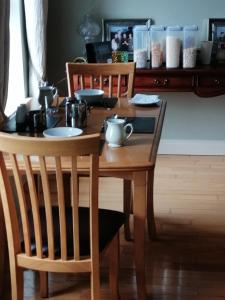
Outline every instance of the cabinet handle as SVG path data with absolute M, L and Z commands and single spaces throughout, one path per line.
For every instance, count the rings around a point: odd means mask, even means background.
M 158 79 L 154 79 L 153 83 L 155 87 L 156 86 L 160 86 L 161 81 Z
M 154 79 L 153 84 L 154 86 L 159 87 L 164 87 L 168 86 L 169 81 L 167 78 L 162 80 L 158 79 Z
M 214 83 L 218 86 L 221 86 L 222 84 L 221 80 L 217 79 L 214 79 Z
M 164 87 L 168 86 L 169 82 L 169 80 L 168 79 L 164 79 L 163 84 L 163 86 L 166 86 Z

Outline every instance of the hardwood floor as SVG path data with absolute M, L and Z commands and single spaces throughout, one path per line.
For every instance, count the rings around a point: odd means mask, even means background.
M 158 300 L 220 300 L 225 299 L 225 157 L 215 156 L 168 156 L 162 155 L 158 157 L 155 173 L 155 209 L 158 237 L 157 241 L 148 241 L 146 245 L 147 269 L 146 267 L 148 293 L 149 299 Z M 51 274 L 49 281 L 50 287 L 51 300 L 89 299 L 89 276 L 85 274 L 73 275 L 61 275 Z M 137 300 L 134 268 L 132 258 L 132 242 L 125 242 L 121 231 L 121 259 L 120 288 L 121 300 Z M 108 178 L 102 180 L 100 202 L 102 207 L 110 207 L 116 209 L 122 209 L 122 185 L 120 180 Z M 25 300 L 40 299 L 37 292 L 38 288 L 38 277 L 34 272 L 25 271 Z M 104 259 L 102 270 L 102 299 L 110 299 L 107 281 L 107 263 Z M 85 184 L 80 188 L 85 204 Z M 10 299 L 6 288 L 4 300 Z M 105 202 L 104 199 L 108 193 L 112 195 Z

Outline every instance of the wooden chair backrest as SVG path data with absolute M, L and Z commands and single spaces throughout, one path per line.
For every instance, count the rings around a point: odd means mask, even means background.
M 68 89 L 68 93 L 71 98 L 74 92 L 79 89 L 94 88 L 98 88 L 104 90 L 105 94 L 109 97 L 115 96 L 117 97 L 126 96 L 130 98 L 133 96 L 134 75 L 135 71 L 135 62 L 125 63 L 110 63 L 112 64 L 104 63 L 76 63 L 66 62 L 66 68 Z
M 19 266 L 36 270 L 44 271 L 61 272 L 91 271 L 95 260 L 99 261 L 98 240 L 98 172 L 99 148 L 99 134 L 70 138 L 51 139 L 51 138 L 13 136 L 8 134 L 0 133 L 0 191 L 3 205 L 10 255 L 15 255 L 15 260 Z M 90 191 L 90 245 L 91 253 L 90 257 L 84 260 L 80 257 L 79 242 L 79 225 L 78 218 L 79 212 L 78 208 L 79 204 L 79 199 L 77 173 L 80 157 L 87 162 L 87 170 L 90 175 L 89 179 Z M 65 172 L 71 175 L 71 198 L 73 233 L 73 257 L 68 257 L 64 191 L 63 174 Z M 52 177 L 54 177 L 58 196 L 57 203 L 59 214 L 59 218 L 61 257 L 55 257 L 54 247 L 55 243 L 53 231 L 53 225 L 54 221 L 52 213 L 52 205 L 49 179 L 52 183 Z M 43 192 L 45 213 L 46 217 L 46 226 L 48 250 L 48 257 L 44 257 L 43 252 L 43 238 L 37 186 L 35 182 L 35 174 L 40 174 L 41 179 L 40 182 Z M 33 221 L 36 249 L 35 257 L 32 253 L 31 246 L 31 235 L 29 223 L 27 196 L 23 185 L 27 182 Z M 21 246 L 19 227 L 20 219 L 22 223 L 22 232 L 24 244 L 24 251 Z M 17 195 L 17 201 L 19 209 L 16 209 L 15 200 L 15 195 Z M 11 169 L 9 174 L 7 167 Z

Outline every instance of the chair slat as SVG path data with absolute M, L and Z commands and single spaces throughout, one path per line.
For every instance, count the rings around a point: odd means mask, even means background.
M 97 223 L 95 222 L 98 222 L 98 215 L 97 217 L 98 211 L 98 187 L 99 189 L 98 182 L 98 168 L 96 168 L 99 159 L 97 155 L 91 155 L 90 164 L 90 199 L 92 199 L 92 201 L 90 203 L 90 211 L 92 216 L 90 224 L 91 240 L 94 237 L 96 243 L 98 240 L 99 239 L 95 239 L 98 234 L 98 226 L 96 226 Z M 97 244 L 96 247 L 97 249 Z
M 117 97 L 120 97 L 121 92 L 120 94 L 121 88 L 121 82 L 122 78 L 120 73 L 118 76 L 117 87 Z
M 90 88 L 93 89 L 94 87 L 94 77 L 92 74 L 90 77 Z
M 72 208 L 73 228 L 73 232 L 74 240 L 73 238 L 74 252 L 74 259 L 77 260 L 80 258 L 80 252 L 79 233 L 79 215 L 78 211 L 79 207 L 79 195 L 78 184 L 79 184 L 77 172 L 77 161 L 73 156 L 72 159 L 71 178 L 71 200 Z
M 101 74 L 99 77 L 99 87 L 102 91 L 103 89 L 103 77 Z
M 44 157 L 39 157 L 40 165 L 40 171 L 41 175 L 43 192 L 45 208 L 46 215 L 47 229 L 48 250 L 48 252 L 49 258 L 53 259 L 55 258 L 54 249 L 54 244 L 53 223 L 52 208 L 50 190 L 49 183 L 49 179 L 47 173 L 46 165 Z
M 81 89 L 84 89 L 85 87 L 84 77 L 81 73 L 80 77 L 80 81 Z
M 37 256 L 42 259 L 42 236 L 41 225 L 39 209 L 39 203 L 34 177 L 30 160 L 30 157 L 29 157 L 25 155 L 23 156 L 25 165 L 26 171 L 27 180 L 30 194 L 31 202 L 32 213 L 34 226 L 35 239 L 37 252 Z
M 22 180 L 20 175 L 16 157 L 14 154 L 10 154 L 10 158 L 12 165 L 12 167 L 17 193 L 19 204 L 21 215 L 23 234 L 24 239 L 25 251 L 26 255 L 31 256 L 31 241 L 30 243 L 31 238 L 30 233 L 30 229 L 28 217 L 28 213 L 27 215 L 28 209 L 24 191 L 23 186 Z
M 112 80 L 113 82 L 112 77 L 112 75 L 110 75 L 109 78 L 109 97 L 112 97 L 113 85 L 111 84 L 113 84 Z
M 59 216 L 60 230 L 60 238 L 61 254 L 61 258 L 62 260 L 66 260 L 67 258 L 67 243 L 66 224 L 65 206 L 64 193 L 63 177 L 62 173 L 61 162 L 60 157 L 56 157 L 55 159 L 56 167 L 56 178 L 58 197 Z
M 13 194 L 11 184 L 6 167 L 2 151 L 1 153 L 0 151 L 0 188 L 1 196 L 0 200 L 3 208 L 5 221 L 6 231 L 7 233 L 9 257 L 10 255 L 14 255 L 17 253 L 21 251 L 21 245 L 19 228 L 19 224 L 16 210 L 14 197 L 15 195 Z

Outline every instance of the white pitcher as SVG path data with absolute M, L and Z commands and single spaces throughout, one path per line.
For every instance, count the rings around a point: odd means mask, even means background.
M 111 118 L 106 121 L 107 125 L 106 133 L 105 137 L 107 142 L 110 147 L 119 147 L 123 145 L 126 140 L 130 137 L 133 131 L 133 127 L 131 123 L 124 125 L 126 121 L 123 119 L 115 118 Z M 127 128 L 130 128 L 130 130 L 128 134 L 126 131 Z

